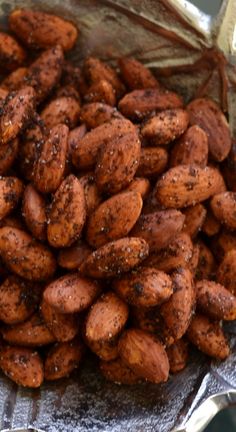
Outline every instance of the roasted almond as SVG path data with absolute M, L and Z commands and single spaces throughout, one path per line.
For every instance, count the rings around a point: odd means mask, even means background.
M 187 208 L 183 211 L 185 218 L 183 230 L 186 233 L 192 238 L 196 237 L 196 236 L 201 229 L 205 220 L 207 212 L 205 208 L 202 204 L 199 203 Z
M 106 244 L 92 253 L 87 258 L 82 264 L 80 268 L 81 273 L 91 277 L 100 278 L 110 278 L 121 274 L 130 270 L 142 262 L 147 256 L 149 252 L 148 244 L 143 239 L 132 237 L 126 237 Z
M 49 351 L 46 358 L 44 368 L 45 366 L 45 380 L 51 381 L 59 379 L 64 377 L 68 377 L 73 370 L 79 367 L 81 359 L 84 350 L 81 343 L 75 339 L 75 340 L 68 342 L 58 343 L 53 346 Z
M 160 311 L 165 323 L 168 328 L 170 333 L 175 340 L 181 339 L 187 330 L 191 320 L 195 307 L 195 296 L 196 296 L 193 284 L 192 273 L 187 269 L 181 268 L 173 274 L 172 279 L 173 286 L 174 292 L 169 300 L 162 305 Z
M 86 206 L 84 192 L 83 188 L 79 180 L 72 173 L 63 181 L 55 193 L 51 207 L 48 216 L 47 236 L 49 244 L 54 247 L 64 247 L 69 246 L 79 238 L 85 222 L 86 214 Z
M 169 360 L 170 368 L 170 372 L 172 373 L 176 373 L 184 369 L 186 366 L 189 354 L 188 346 L 188 342 L 184 339 L 180 339 L 176 341 L 176 342 L 166 349 L 167 355 Z
M 80 276 L 76 273 L 70 273 L 57 279 L 50 283 L 46 288 L 43 295 L 46 302 L 57 310 L 58 312 L 63 313 L 70 314 L 81 311 L 89 307 L 94 301 L 100 292 L 99 286 L 96 282 Z
M 46 229 L 47 225 L 46 208 L 46 203 L 43 197 L 36 190 L 31 184 L 26 186 L 24 191 L 22 209 L 22 214 L 24 217 L 27 226 L 30 231 L 34 237 L 41 241 L 46 240 Z
M 142 207 L 142 202 L 141 195 L 136 192 L 122 192 L 124 193 L 117 194 L 102 203 L 91 215 L 88 221 L 86 234 L 87 242 L 95 248 L 98 248 L 109 242 L 126 236 L 132 228 L 140 215 Z
M 189 120 L 188 113 L 184 109 L 178 108 L 177 109 L 165 110 L 157 114 L 147 121 L 143 127 L 141 131 L 142 135 L 147 139 L 151 141 L 152 145 L 166 145 L 178 138 L 184 133 L 187 128 Z
M 59 252 L 58 258 L 58 262 L 59 266 L 68 270 L 75 270 L 80 268 L 80 266 L 87 257 L 92 253 L 92 250 L 85 242 L 81 241 L 77 241 L 73 246 L 62 249 Z
M 131 57 L 123 57 L 119 59 L 119 66 L 122 78 L 130 90 L 150 88 L 158 88 L 159 84 L 157 80 L 150 70 L 144 66 L 141 62 Z
M 219 284 L 212 281 L 203 280 L 196 283 L 196 289 L 197 305 L 200 310 L 207 315 L 215 319 L 224 320 L 236 320 L 236 297 L 232 294 L 223 286 Z
M 190 341 L 201 351 L 211 357 L 223 360 L 229 356 L 230 352 L 230 348 L 220 325 L 218 322 L 211 321 L 206 317 L 202 315 L 196 314 L 193 318 L 187 332 L 187 335 Z
M 125 300 L 129 304 L 142 307 L 151 307 L 156 306 L 168 300 L 173 293 L 172 282 L 169 276 L 163 272 L 152 268 L 143 268 L 141 267 L 127 275 L 125 275 L 113 282 L 113 287 L 119 296 Z
M 115 106 L 116 104 L 116 97 L 115 90 L 110 82 L 104 79 L 100 79 L 99 81 L 93 83 L 88 89 L 84 96 L 84 100 L 87 102 L 100 102 L 105 103 L 111 106 Z
M 90 216 L 96 209 L 100 204 L 102 200 L 102 197 L 100 193 L 96 184 L 93 172 L 92 172 L 85 175 L 84 175 L 79 179 L 82 186 L 84 190 L 85 201 L 86 207 L 86 212 L 87 216 Z
M 198 241 L 199 251 L 198 265 L 196 271 L 196 279 L 201 280 L 203 279 L 207 279 L 211 278 L 214 274 L 215 268 L 215 262 L 214 257 L 211 251 L 206 245 L 203 241 Z
M 168 159 L 168 154 L 165 148 L 158 147 L 142 147 L 141 149 L 139 165 L 138 165 L 136 173 L 139 176 L 156 177 L 164 171 L 167 165 Z
M 79 119 L 80 111 L 80 104 L 75 98 L 66 96 L 62 96 L 55 99 L 48 103 L 41 113 L 41 117 L 46 127 L 50 129 L 57 125 L 62 123 L 68 125 L 69 129 L 73 129 L 77 124 Z
M 207 165 L 208 159 L 208 137 L 205 131 L 198 126 L 194 125 L 189 127 L 185 133 L 179 139 L 174 145 L 171 151 L 170 164 L 171 168 L 178 165 L 198 165 L 203 168 Z
M 154 111 L 161 111 L 169 109 L 178 108 L 182 108 L 183 102 L 180 96 L 173 92 L 166 90 L 164 90 L 153 88 L 146 89 L 136 90 L 126 94 L 119 102 L 118 107 L 122 114 L 128 118 L 135 120 L 141 120 L 147 116 Z
M 236 229 L 236 194 L 235 192 L 231 192 L 227 191 L 229 192 L 223 192 L 216 195 L 211 199 L 211 203 L 210 203 L 213 213 L 218 220 L 228 228 L 234 230 Z
M 120 358 L 117 358 L 117 359 L 109 361 L 103 361 L 103 359 L 100 363 L 100 370 L 103 376 L 109 381 L 116 383 L 116 384 L 131 385 L 139 383 L 142 379 L 132 371 L 129 367 L 124 364 Z
M 94 102 L 92 103 L 88 103 L 84 105 L 81 109 L 80 116 L 81 121 L 85 123 L 88 128 L 91 129 L 95 128 L 113 119 L 119 118 L 118 119 L 123 117 L 116 108 L 113 107 L 105 103 L 99 102 Z
M 40 306 L 40 312 L 42 316 L 44 321 L 48 328 L 52 333 L 57 341 L 62 342 L 70 341 L 75 337 L 79 330 L 78 317 L 73 314 L 64 314 L 60 313 L 52 306 L 47 303 L 43 300 Z
M 1 88 L 10 91 L 15 91 L 20 89 L 24 84 L 24 79 L 27 73 L 27 68 L 25 67 L 19 67 L 8 75 L 2 82 L 1 80 Z
M 51 129 L 48 138 L 44 142 L 41 149 L 39 157 L 36 162 L 33 177 L 35 186 L 40 192 L 45 193 L 55 192 L 60 185 L 62 181 L 66 165 L 68 133 L 69 131 L 67 125 L 59 124 Z
M 26 58 L 26 53 L 24 50 L 16 40 L 10 35 L 6 33 L 0 32 L 0 63 L 2 68 L 10 70 L 15 69 L 23 63 Z
M 27 9 L 16 9 L 9 15 L 9 21 L 10 29 L 27 45 L 31 48 L 47 48 L 52 47 L 57 44 L 60 44 L 65 51 L 70 50 L 74 45 L 78 35 L 78 31 L 74 24 L 66 20 L 52 14 L 49 14 L 44 12 Z
M 202 168 L 195 165 L 179 165 L 167 171 L 157 183 L 156 186 L 156 196 L 160 203 L 166 207 L 179 208 L 189 206 L 205 200 L 218 193 L 225 191 L 225 186 L 223 178 L 217 168 L 209 167 Z
M 158 251 L 166 247 L 171 241 L 182 229 L 184 225 L 185 216 L 179 211 L 171 209 L 170 210 L 166 210 L 154 212 L 149 214 L 142 214 L 139 218 L 131 233 L 135 237 L 141 237 L 147 242 L 149 246 L 150 252 Z
M 0 177 L 0 220 L 2 219 L 10 213 L 17 205 L 23 193 L 23 184 L 21 180 L 20 180 L 16 177 Z
M 144 177 L 135 177 L 126 189 L 127 191 L 131 191 L 135 192 L 140 193 L 140 194 L 142 198 L 143 199 L 147 198 L 151 188 L 150 181 Z
M 169 361 L 165 350 L 162 344 L 153 336 L 139 329 L 129 329 L 124 332 L 119 342 L 119 353 L 122 360 L 134 373 L 150 382 L 158 383 L 167 381 L 169 373 Z
M 217 275 L 217 281 L 221 284 L 227 289 L 235 296 L 236 294 L 236 249 L 232 249 L 227 252 L 224 257 L 218 268 Z
M 231 146 L 231 142 L 230 131 L 228 123 L 223 113 L 215 102 L 206 98 L 194 99 L 187 107 L 187 110 L 189 114 L 190 122 L 191 125 L 197 125 L 203 129 L 207 133 L 208 139 L 209 151 L 211 155 L 215 160 L 220 162 L 224 160 L 230 152 Z

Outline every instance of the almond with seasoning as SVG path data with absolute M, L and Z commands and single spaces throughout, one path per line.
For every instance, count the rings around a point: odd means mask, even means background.
M 159 305 L 163 303 L 169 299 L 173 292 L 172 283 L 171 278 L 165 273 L 154 268 L 144 268 L 140 267 L 132 272 L 128 275 L 125 275 L 113 282 L 113 287 L 117 294 L 129 304 L 142 307 L 151 307 Z
M 86 206 L 84 192 L 83 188 L 79 180 L 72 173 L 63 181 L 55 193 L 51 207 L 48 216 L 47 237 L 50 245 L 57 248 L 69 246 L 79 238 L 85 222 L 86 216 Z
M 16 177 L 0 177 L 0 220 L 2 219 L 10 213 L 17 205 L 23 193 L 23 184 L 21 180 L 20 180 Z
M 210 203 L 213 213 L 217 219 L 229 229 L 235 230 L 236 228 L 236 193 L 234 192 L 226 191 L 228 192 L 223 192 L 214 196 L 211 200 L 211 203 Z
M 101 361 L 100 364 L 100 370 L 103 376 L 109 381 L 113 382 L 117 384 L 127 385 L 131 385 L 136 384 L 142 381 L 142 379 L 137 375 L 127 366 L 125 364 L 120 358 L 117 358 L 117 359 L 109 361 Z
M 118 348 L 121 359 L 134 373 L 146 380 L 157 384 L 158 383 L 167 381 L 169 374 L 169 361 L 165 349 L 158 339 L 144 331 L 137 329 L 132 329 L 132 328 L 125 331 L 120 339 Z
M 159 84 L 157 80 L 150 70 L 144 66 L 141 62 L 132 57 L 121 57 L 118 62 L 120 70 L 121 76 L 127 86 L 131 90 L 137 89 L 154 88 L 158 88 Z
M 230 321 L 236 319 L 236 297 L 232 294 L 223 286 L 219 284 L 212 281 L 202 280 L 196 283 L 196 288 L 197 306 L 202 312 L 211 317 L 215 319 Z
M 58 312 L 66 314 L 70 314 L 82 311 L 88 308 L 96 299 L 100 292 L 100 288 L 97 282 L 80 276 L 76 273 L 70 273 L 55 280 L 45 287 L 43 295 L 45 302 L 52 306 Z
M 124 193 L 117 194 L 102 203 L 91 215 L 87 224 L 86 237 L 88 244 L 95 248 L 98 248 L 109 242 L 126 236 L 132 228 L 140 215 L 142 208 L 142 199 L 140 194 L 136 192 L 122 192 Z
M 194 125 L 189 127 L 185 133 L 179 139 L 174 145 L 170 153 L 170 166 L 173 167 L 179 165 L 198 165 L 203 168 L 207 165 L 208 159 L 208 137 L 205 131 L 198 126 Z
M 113 354 L 109 355 L 105 347 L 112 347 L 125 325 L 128 318 L 128 307 L 124 301 L 119 298 L 116 294 L 110 291 L 106 293 L 99 298 L 96 303 L 93 304 L 87 316 L 85 323 L 85 340 L 91 350 L 97 354 L 101 358 L 107 361 L 112 359 Z
M 148 256 L 149 248 L 145 240 L 133 237 L 126 237 L 106 244 L 92 253 L 87 258 L 82 264 L 80 268 L 81 273 L 94 278 L 110 278 L 121 274 L 127 272 L 139 264 Z
M 24 217 L 27 226 L 30 231 L 35 238 L 42 241 L 46 240 L 47 217 L 46 216 L 46 202 L 43 196 L 40 195 L 34 187 L 30 184 L 28 184 L 24 191 L 22 207 L 22 214 Z
M 43 300 L 40 306 L 40 312 L 47 327 L 52 333 L 57 341 L 62 342 L 70 341 L 75 337 L 79 330 L 78 317 L 74 314 L 64 314 L 60 313 L 54 308 Z
M 140 176 L 149 177 L 156 177 L 164 171 L 167 165 L 168 161 L 168 154 L 165 148 L 158 147 L 141 147 L 140 159 L 139 164 L 137 168 L 136 175 Z
M 58 343 L 53 346 L 49 351 L 46 358 L 44 368 L 45 366 L 45 380 L 52 381 L 60 379 L 64 377 L 68 377 L 74 369 L 78 368 L 80 364 L 84 349 L 81 343 L 75 339 L 75 340 L 68 342 Z
M 189 340 L 201 351 L 211 357 L 218 359 L 223 360 L 229 356 L 230 352 L 230 348 L 220 325 L 221 324 L 217 322 L 211 321 L 206 317 L 204 315 L 196 314 L 193 318 L 188 329 L 187 334 Z
M 48 129 L 50 129 L 59 124 L 63 124 L 68 125 L 69 129 L 73 129 L 77 124 L 79 120 L 80 110 L 80 105 L 78 101 L 73 97 L 63 96 L 55 99 L 48 103 L 41 113 L 41 118 Z
M 235 296 L 236 296 L 236 249 L 230 249 L 225 255 L 223 259 L 218 268 L 217 275 L 217 281 L 221 284 Z
M 179 165 L 167 171 L 157 183 L 156 186 L 156 196 L 158 201 L 163 205 L 167 207 L 177 208 L 186 207 L 206 200 L 216 194 L 225 191 L 225 186 L 223 178 L 218 169 L 211 167 L 202 168 L 195 165 Z
M 98 102 L 94 102 L 92 103 L 88 103 L 83 105 L 81 109 L 80 116 L 81 121 L 84 122 L 89 129 L 92 129 L 97 127 L 104 123 L 105 123 L 113 119 L 120 118 L 120 119 L 123 117 L 116 108 L 113 107 L 105 103 Z
M 0 350 L 0 367 L 5 374 L 6 375 L 17 384 L 24 387 L 35 388 L 40 387 L 43 382 L 44 377 L 43 364 L 42 360 L 37 352 L 28 348 L 13 346 L 6 346 Z

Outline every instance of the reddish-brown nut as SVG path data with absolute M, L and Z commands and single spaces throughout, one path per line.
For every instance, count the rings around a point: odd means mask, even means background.
M 24 84 L 24 79 L 27 73 L 27 68 L 25 67 L 19 67 L 8 75 L 1 83 L 1 88 L 10 91 L 15 91 L 20 89 Z
M 176 373 L 184 369 L 186 366 L 189 354 L 188 349 L 188 343 L 187 341 L 183 339 L 179 339 L 172 345 L 166 349 L 167 355 L 169 360 L 170 368 L 170 372 L 172 373 Z
M 234 233 L 230 232 L 228 232 L 223 229 L 220 233 L 219 235 L 214 238 L 213 239 L 211 243 L 214 254 L 218 261 L 222 261 L 225 255 L 225 254 L 233 249 L 236 249 L 236 237 Z
M 87 131 L 86 126 L 85 124 L 82 124 L 69 132 L 68 139 L 68 152 L 69 162 L 71 162 L 70 160 L 72 155 L 76 148 L 79 142 L 85 135 Z
M 53 334 L 49 330 L 45 324 L 40 316 L 36 312 L 31 318 L 24 322 L 16 324 L 12 326 L 5 327 L 2 331 L 3 339 L 9 343 L 15 345 L 30 347 L 34 347 L 46 345 L 50 344 L 55 342 L 55 338 Z
M 131 385 L 136 384 L 142 381 L 142 379 L 132 371 L 129 367 L 124 364 L 120 358 L 117 358 L 117 359 L 109 361 L 103 361 L 103 359 L 100 363 L 100 370 L 103 376 L 109 381 L 113 382 L 117 384 L 127 385 Z
M 55 192 L 60 185 L 62 181 L 65 170 L 67 153 L 68 127 L 62 124 L 59 124 L 51 129 L 49 136 L 44 142 L 41 149 L 39 157 L 35 164 L 34 175 L 33 174 L 34 183 L 36 187 L 40 192 L 45 193 Z
M 167 246 L 167 247 L 159 250 L 150 255 L 144 262 L 143 265 L 149 267 L 153 267 L 168 273 L 180 267 L 187 268 L 191 265 L 191 261 L 193 252 L 193 245 L 191 239 L 188 234 L 181 232 L 175 235 L 175 237 Z
M 8 268 L 18 275 L 28 280 L 37 281 L 41 281 L 46 280 L 53 276 L 56 268 L 56 262 L 54 256 L 47 246 L 45 246 L 38 242 L 34 241 L 32 237 L 27 233 L 16 228 L 4 227 L 0 229 L 0 255 Z
M 2 219 L 10 213 L 17 205 L 23 193 L 23 184 L 21 180 L 20 180 L 16 177 L 0 177 L 0 220 Z
M 230 348 L 220 325 L 218 322 L 211 321 L 206 317 L 197 313 L 193 318 L 188 329 L 187 334 L 189 339 L 198 349 L 206 354 L 211 357 L 223 360 L 229 356 L 230 352 Z
M 77 124 L 79 119 L 80 111 L 80 105 L 78 101 L 73 97 L 66 96 L 62 96 L 55 99 L 48 103 L 41 113 L 41 118 L 48 129 L 50 129 L 59 124 L 63 124 L 68 125 L 69 129 L 73 129 Z
M 117 118 L 120 119 L 123 117 L 116 108 L 113 107 L 105 103 L 98 102 L 94 102 L 92 103 L 88 103 L 83 105 L 81 109 L 80 116 L 81 121 L 85 123 L 88 128 L 91 129 L 95 128 L 107 122 Z
M 60 267 L 64 268 L 68 270 L 74 270 L 79 269 L 84 260 L 92 253 L 92 249 L 85 243 L 83 241 L 79 240 L 73 246 L 62 249 L 59 251 L 58 260 L 57 260 Z
M 219 220 L 217 220 L 210 208 L 208 208 L 204 222 L 202 226 L 202 231 L 209 237 L 216 236 L 214 235 L 218 234 L 221 228 L 221 224 Z
M 223 259 L 218 268 L 217 275 L 217 281 L 221 284 L 227 289 L 234 295 L 236 296 L 236 249 L 232 249 L 226 253 Z
M 126 237 L 106 244 L 89 255 L 87 259 L 82 264 L 80 268 L 81 273 L 94 278 L 110 278 L 121 274 L 127 272 L 142 262 L 148 255 L 149 251 L 148 245 L 143 239 L 132 237 Z
M 203 241 L 198 241 L 199 250 L 199 254 L 198 265 L 196 270 L 196 274 L 195 276 L 197 280 L 208 279 L 212 277 L 214 273 L 215 269 L 215 262 L 214 257 L 211 251 L 206 245 Z
M 142 136 L 151 141 L 152 145 L 166 145 L 178 138 L 184 133 L 187 128 L 189 120 L 188 113 L 184 109 L 178 108 L 176 109 L 166 110 L 159 113 L 149 119 L 144 125 L 141 130 Z
M 223 286 L 219 284 L 212 281 L 202 280 L 196 283 L 196 291 L 197 305 L 200 310 L 207 315 L 213 318 L 221 320 L 236 320 L 236 297 L 232 294 Z
M 211 200 L 211 203 L 210 203 L 213 213 L 218 220 L 228 228 L 234 230 L 236 229 L 236 192 L 231 192 L 227 191 L 229 192 L 223 192 L 214 196 Z
M 22 214 L 24 217 L 27 226 L 30 231 L 35 238 L 42 241 L 46 239 L 46 229 L 47 225 L 46 208 L 46 204 L 45 200 L 36 190 L 31 184 L 26 186 L 24 191 L 22 207 Z
M 23 63 L 26 58 L 26 53 L 24 50 L 16 40 L 10 35 L 6 33 L 0 32 L 0 60 L 1 68 L 10 70 L 14 70 L 15 69 Z
M 141 237 L 147 242 L 149 246 L 150 252 L 158 251 L 166 247 L 182 229 L 184 224 L 185 217 L 180 211 L 172 209 L 167 210 L 159 211 L 148 214 L 141 215 L 138 220 L 131 233 L 135 237 Z
M 124 193 L 117 194 L 105 201 L 92 213 L 87 224 L 86 237 L 88 244 L 95 248 L 98 248 L 109 242 L 126 236 L 132 228 L 140 215 L 142 207 L 142 199 L 140 194 L 136 192 L 122 192 Z
M 182 136 L 174 145 L 171 151 L 170 162 L 170 166 L 173 167 L 179 165 L 198 165 L 203 168 L 207 165 L 208 159 L 208 137 L 205 131 L 198 126 L 195 125 L 188 128 L 187 130 Z
M 74 24 L 53 14 L 50 14 L 36 10 L 36 11 L 28 9 L 16 9 L 9 15 L 9 22 L 10 28 L 23 42 L 31 48 L 48 48 L 58 44 L 62 46 L 63 50 L 68 51 L 74 46 L 78 35 L 78 31 Z
M 76 168 L 80 169 L 84 169 L 88 170 L 94 167 L 97 161 L 97 157 L 99 149 L 104 146 L 107 142 L 111 141 L 117 137 L 121 138 L 125 135 L 131 133 L 137 133 L 135 127 L 129 120 L 125 119 L 114 119 L 110 121 L 99 126 L 95 128 L 89 132 L 79 141 L 72 154 L 72 161 Z
M 153 383 L 158 383 L 167 381 L 169 374 L 169 361 L 165 350 L 162 344 L 152 335 L 138 329 L 130 329 L 125 331 L 120 340 L 118 348 L 121 359 L 125 364 L 139 376 Z
M 20 131 L 25 128 L 30 118 L 33 114 L 35 99 L 35 93 L 33 87 L 27 86 L 19 90 L 14 92 L 9 93 L 5 100 L 3 105 L 0 123 L 1 139 L 1 143 L 5 144 L 14 139 L 18 135 Z
M 111 106 L 115 106 L 116 104 L 116 95 L 115 90 L 110 82 L 104 79 L 100 79 L 99 81 L 93 83 L 88 89 L 84 96 L 85 103 L 86 102 L 101 102 L 107 104 Z
M 175 93 L 167 90 L 153 88 L 146 89 L 136 90 L 126 94 L 119 102 L 118 107 L 121 112 L 125 117 L 130 118 L 134 120 L 141 120 L 147 116 L 154 111 L 161 111 L 169 109 L 182 108 L 183 104 L 182 98 Z
M 178 208 L 190 206 L 203 201 L 218 193 L 225 191 L 225 186 L 223 178 L 218 169 L 211 167 L 202 168 L 196 165 L 179 165 L 167 171 L 157 183 L 156 186 L 156 196 L 161 204 L 167 207 Z
M 39 355 L 36 351 L 26 348 L 14 346 L 4 346 L 0 352 L 0 367 L 5 374 L 12 380 L 17 384 L 24 387 L 36 388 L 40 387 L 42 383 L 44 378 L 43 363 Z
M 202 204 L 198 203 L 198 204 L 188 207 L 184 210 L 183 211 L 184 216 L 185 214 L 185 219 L 184 223 L 183 232 L 187 233 L 191 238 L 192 238 L 196 237 L 199 232 L 201 230 L 206 217 L 207 212 L 205 208 Z
M 89 280 L 80 276 L 76 273 L 70 273 L 57 279 L 52 282 L 45 288 L 43 296 L 45 301 L 59 312 L 61 313 L 70 314 L 81 311 L 89 307 L 94 301 L 99 294 L 100 290 L 99 286 L 96 281 Z
M 83 67 L 83 72 L 85 77 L 90 84 L 97 83 L 102 79 L 107 81 L 111 84 L 115 91 L 117 98 L 121 97 L 123 94 L 125 89 L 123 84 L 119 78 L 115 70 L 107 64 L 103 62 L 97 58 L 93 57 L 90 57 L 85 60 Z
M 113 287 L 119 296 L 122 298 L 128 303 L 135 306 L 146 307 L 152 307 L 161 304 L 169 299 L 173 292 L 172 282 L 169 276 L 163 272 L 152 268 L 144 268 L 140 267 L 129 274 L 125 275 L 118 279 L 114 280 Z
M 25 78 L 25 82 L 29 85 L 33 87 L 36 93 L 36 98 L 38 103 L 42 102 L 50 93 L 60 79 L 62 71 L 62 66 L 64 58 L 62 49 L 60 45 L 56 45 L 56 46 L 45 51 L 41 54 L 39 56 L 29 67 Z
M 215 160 L 220 162 L 226 158 L 230 151 L 231 147 L 231 142 L 230 131 L 228 123 L 223 113 L 215 102 L 209 99 L 203 98 L 193 100 L 187 107 L 187 110 L 189 114 L 190 120 L 190 125 L 197 125 L 203 129 L 207 133 L 208 139 L 209 151 L 211 155 Z
M 109 356 L 106 347 L 113 346 L 124 327 L 128 318 L 128 306 L 114 293 L 110 291 L 103 295 L 91 308 L 86 319 L 85 326 L 85 340 L 91 350 L 95 352 L 100 357 L 105 360 L 111 360 L 114 354 L 112 352 Z
M 46 136 L 43 126 L 38 118 L 37 123 L 33 122 L 28 127 L 25 131 L 20 143 L 20 151 L 18 154 L 20 172 L 23 178 L 29 181 L 33 181 L 34 175 L 34 168 L 37 160 L 38 160 L 41 150 L 43 144 Z
M 145 67 L 142 63 L 135 59 L 131 57 L 123 57 L 119 59 L 119 66 L 122 78 L 127 86 L 128 86 L 130 90 L 150 88 L 158 88 L 159 84 L 157 80 L 149 69 Z
M 57 248 L 69 246 L 79 238 L 85 222 L 86 216 L 86 206 L 84 192 L 83 188 L 79 180 L 72 173 L 63 181 L 55 193 L 51 207 L 48 216 L 47 237 L 50 245 Z
M 135 192 L 140 193 L 141 196 L 143 200 L 147 197 L 150 191 L 151 187 L 150 181 L 146 178 L 142 177 L 135 177 L 131 182 L 127 188 L 124 190 L 128 191 L 132 191 Z
M 167 165 L 168 159 L 168 154 L 165 148 L 158 147 L 145 147 L 141 149 L 140 160 L 137 168 L 136 175 L 140 176 L 149 177 L 156 177 L 164 171 Z
M 17 157 L 19 149 L 19 140 L 17 136 L 16 138 L 9 142 L 5 144 L 1 144 L 0 149 L 0 176 L 7 173 L 7 171 L 9 171 Z
M 53 346 L 49 351 L 46 358 L 44 368 L 45 366 L 45 380 L 51 381 L 59 379 L 64 377 L 68 377 L 73 370 L 79 367 L 81 359 L 84 350 L 81 343 L 75 339 L 75 340 L 68 342 L 58 343 Z
M 86 208 L 86 212 L 87 216 L 90 216 L 96 209 L 100 204 L 102 200 L 102 197 L 95 182 L 95 177 L 93 172 L 86 174 L 79 178 L 80 182 L 83 187 L 84 191 Z
M 40 306 L 40 312 L 42 316 L 44 321 L 48 328 L 52 333 L 57 341 L 62 342 L 70 341 L 75 337 L 79 330 L 78 317 L 73 314 L 63 314 L 58 312 L 54 307 L 50 305 L 43 299 Z
M 12 325 L 20 322 L 24 321 L 30 317 L 36 308 L 38 303 L 38 299 L 40 290 L 36 286 L 36 290 L 29 282 L 19 278 L 15 276 L 8 276 L 0 286 L 0 318 L 4 323 Z
M 173 286 L 174 292 L 169 300 L 161 306 L 160 312 L 169 331 L 175 340 L 181 339 L 187 330 L 191 320 L 195 307 L 195 292 L 193 284 L 192 273 L 187 269 L 180 268 L 173 274 L 172 279 Z

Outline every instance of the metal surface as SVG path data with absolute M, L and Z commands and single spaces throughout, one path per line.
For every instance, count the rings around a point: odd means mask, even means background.
M 117 386 L 107 382 L 99 375 L 96 362 L 91 358 L 88 365 L 69 379 L 50 384 L 45 384 L 37 391 L 21 389 L 4 377 L 0 375 L 0 428 L 2 432 L 11 431 L 82 432 L 86 431 L 119 432 L 123 431 L 138 432 L 168 432 L 172 431 L 199 432 L 219 409 L 229 403 L 235 403 L 236 375 L 236 324 L 227 325 L 232 353 L 224 363 L 211 362 L 197 351 L 193 351 L 191 361 L 185 370 L 171 378 L 166 384 L 160 385 L 144 384 L 132 387 Z M 159 79 L 168 86 L 180 92 L 186 101 L 192 98 L 200 86 L 210 96 L 229 107 L 229 118 L 232 131 L 236 132 L 236 94 L 234 85 L 235 71 L 230 64 L 226 69 L 227 76 L 223 103 L 221 96 L 224 71 L 218 69 L 220 62 L 209 63 L 210 67 L 201 67 L 200 59 L 214 46 L 218 45 L 233 64 L 236 44 L 235 45 L 236 0 L 224 1 L 218 16 L 213 20 L 184 0 L 51 0 L 16 0 L 8 1 L 0 0 L 0 18 L 2 26 L 6 28 L 6 15 L 15 7 L 23 6 L 37 8 L 53 12 L 71 19 L 78 23 L 81 33 L 74 57 L 78 62 L 90 53 L 112 62 L 122 54 L 133 55 L 155 69 Z M 199 67 L 191 69 L 196 61 Z

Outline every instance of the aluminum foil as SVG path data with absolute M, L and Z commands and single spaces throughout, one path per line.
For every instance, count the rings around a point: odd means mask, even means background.
M 184 0 L 20 0 L 0 1 L 0 22 L 2 28 L 6 28 L 6 17 L 13 8 L 23 6 L 52 12 L 70 19 L 77 23 L 81 31 L 79 41 L 73 57 L 78 63 L 86 56 L 92 54 L 112 63 L 121 55 L 133 55 L 154 70 L 160 80 L 168 87 L 176 90 L 182 94 L 187 101 L 197 95 L 207 95 L 218 101 L 228 114 L 232 132 L 236 137 L 236 85 L 235 60 L 234 56 L 236 49 L 236 0 L 225 0 L 217 17 L 212 19 Z M 197 351 L 193 351 L 191 361 L 185 370 L 169 379 L 167 384 L 159 385 L 144 384 L 132 387 L 119 386 L 106 382 L 98 373 L 96 362 L 92 357 L 86 367 L 69 378 L 52 384 L 44 384 L 42 388 L 36 391 L 19 388 L 3 376 L 0 376 L 0 411 L 1 431 L 10 431 L 81 432 L 88 431 L 119 432 L 123 431 L 138 432 L 168 432 L 173 431 L 200 432 L 218 410 L 227 405 L 236 403 L 236 325 L 230 324 L 227 329 L 229 335 L 232 353 L 230 357 L 222 363 L 211 361 Z

